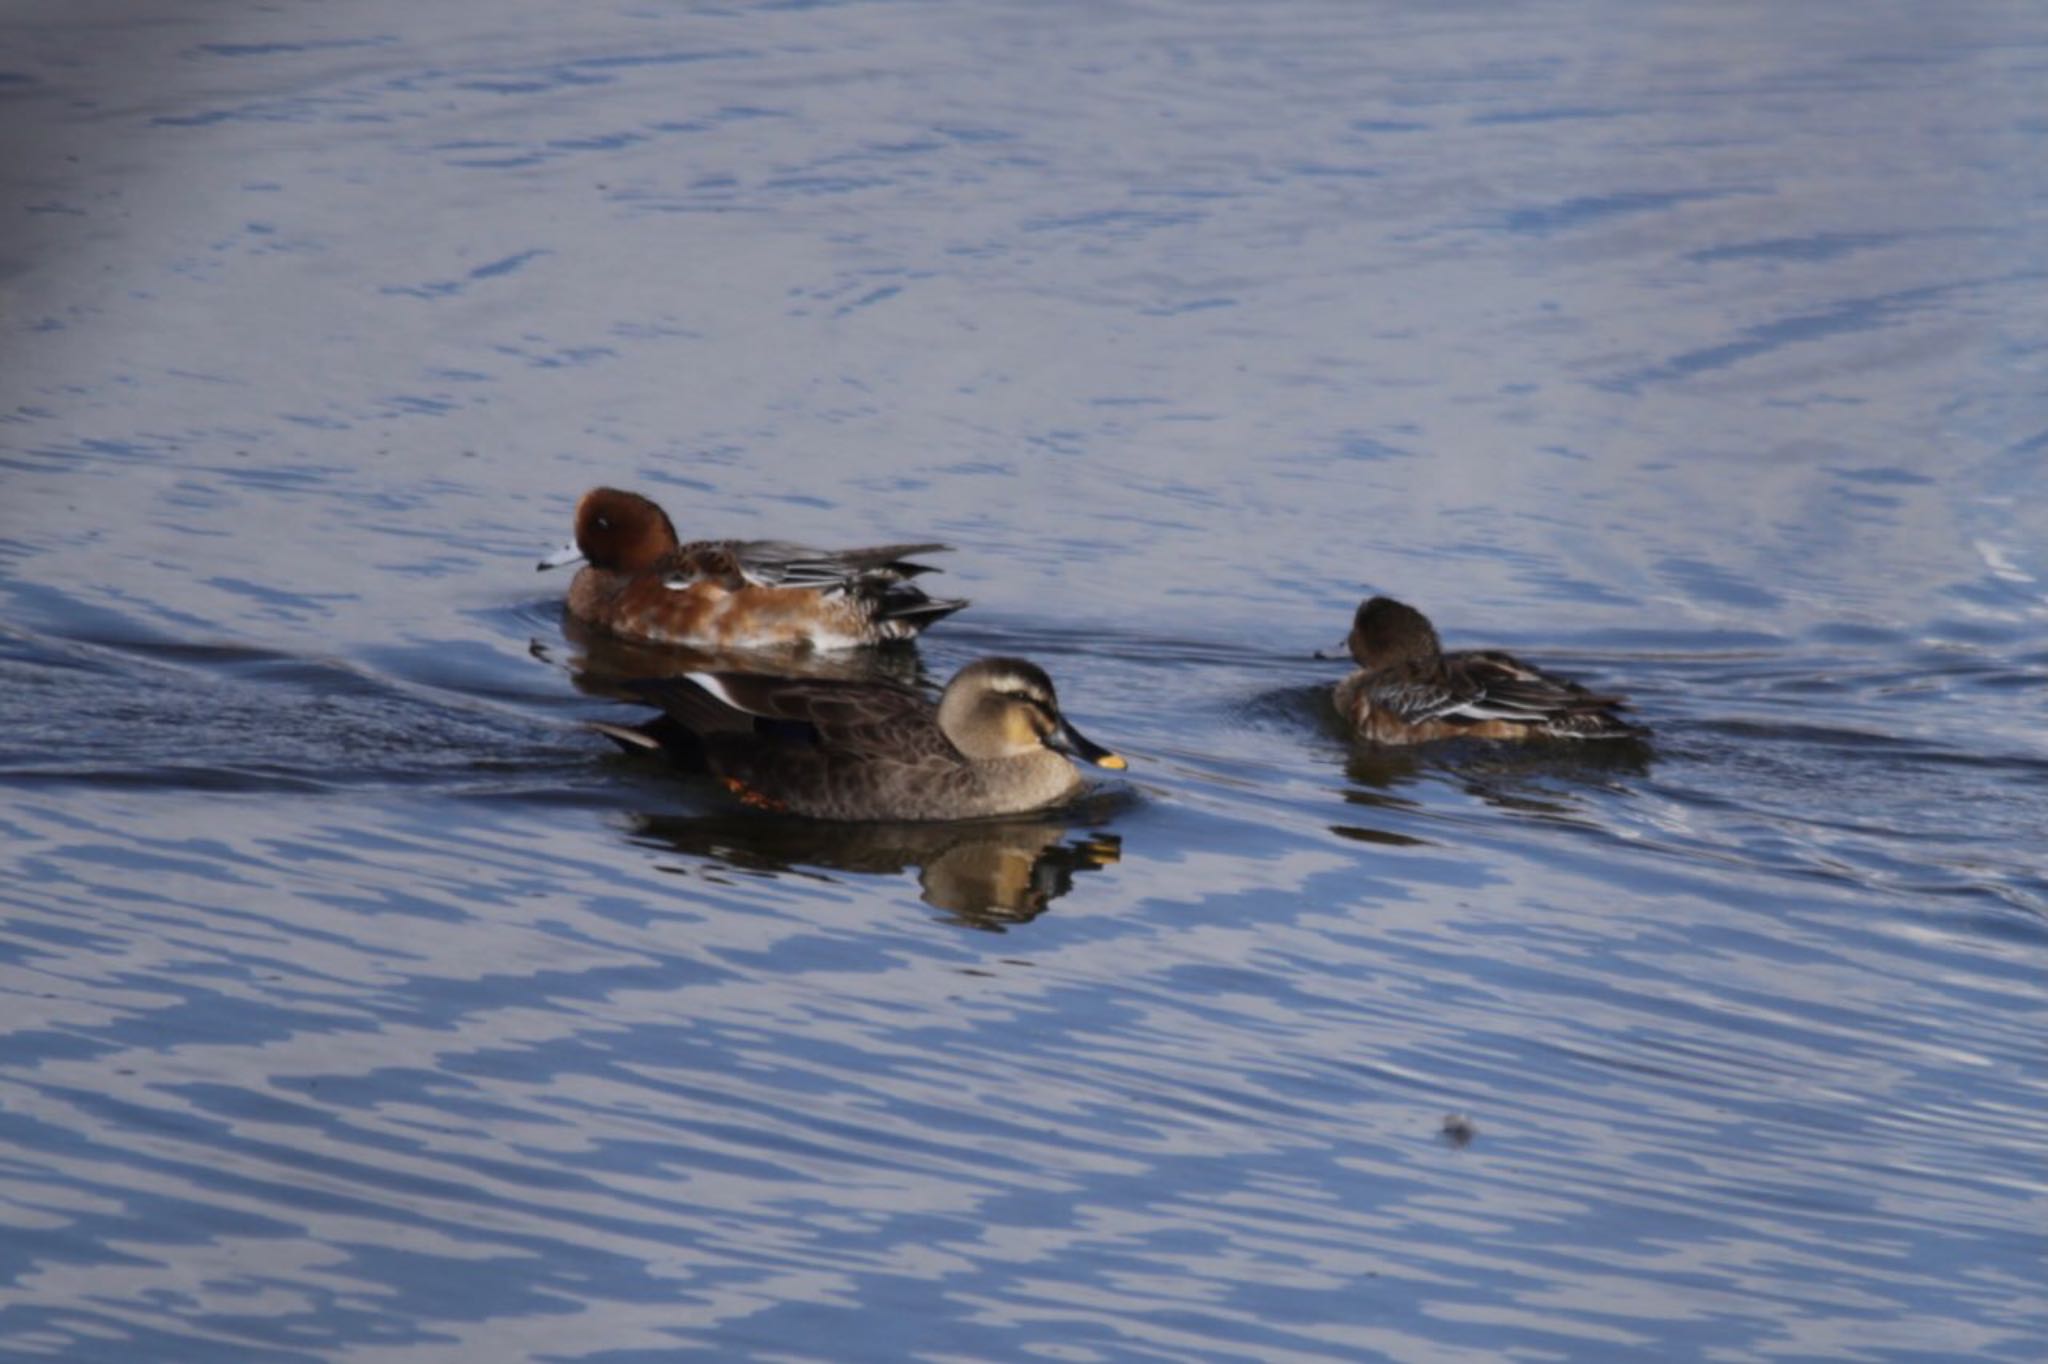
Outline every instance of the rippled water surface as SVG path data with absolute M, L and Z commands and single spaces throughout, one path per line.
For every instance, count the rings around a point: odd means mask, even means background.
M 2048 12 L 2018 4 L 765 4 L 129 4 L 18 5 L 0 20 L 0 1205 L 0 1356 L 73 1361 L 480 1360 L 2036 1361 L 2048 1332 L 2048 592 Z M 603 680 L 646 661 L 563 633 L 557 580 L 531 570 L 596 482 L 647 490 L 691 533 L 953 541 L 942 585 L 976 602 L 891 666 L 931 679 L 996 650 L 1041 661 L 1077 724 L 1133 763 L 1074 809 L 978 826 L 842 828 L 776 822 L 615 755 L 583 722 L 631 717 Z M 1634 698 L 1658 737 L 1644 752 L 1353 749 L 1328 713 L 1326 648 L 1374 589 L 1422 605 L 1456 646 L 1502 645 Z

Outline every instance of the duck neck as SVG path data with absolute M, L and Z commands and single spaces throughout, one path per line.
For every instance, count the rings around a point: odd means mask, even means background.
M 1081 786 L 1081 777 L 1074 764 L 1062 755 L 1041 748 L 1034 751 L 975 763 L 981 789 L 995 809 L 1015 809 L 1021 804 L 1035 806 L 1051 804 L 1068 796 Z

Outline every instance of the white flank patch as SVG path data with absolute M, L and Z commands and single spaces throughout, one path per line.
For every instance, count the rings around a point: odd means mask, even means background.
M 690 672 L 682 675 L 688 680 L 696 685 L 730 708 L 747 713 L 752 713 L 735 700 L 715 674 L 703 672 Z

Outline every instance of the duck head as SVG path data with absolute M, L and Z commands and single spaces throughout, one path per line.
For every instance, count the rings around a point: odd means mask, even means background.
M 605 571 L 631 574 L 645 570 L 680 543 L 667 514 L 653 501 L 633 492 L 598 486 L 587 492 L 579 501 L 574 520 L 574 541 L 542 559 L 537 566 L 543 570 L 581 561 Z
M 1372 670 L 1410 664 L 1430 664 L 1441 658 L 1441 643 L 1430 621 L 1421 612 L 1394 599 L 1376 596 L 1365 601 L 1357 610 L 1345 644 L 1348 651 L 1361 668 Z
M 998 657 L 979 660 L 961 669 L 948 684 L 940 700 L 937 721 L 943 733 L 969 759 L 990 760 L 1021 756 L 1043 749 L 1111 770 L 1124 770 L 1127 761 L 1083 736 L 1061 714 L 1052 682 L 1042 669 L 1024 660 Z

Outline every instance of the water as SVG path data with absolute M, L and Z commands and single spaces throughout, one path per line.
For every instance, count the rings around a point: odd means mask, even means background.
M 96 1360 L 2037 1360 L 2048 1326 L 2043 969 L 2048 960 L 2043 153 L 2048 16 L 2017 5 L 917 5 L 515 7 L 46 5 L 5 20 L 0 422 L 0 1357 Z M 834 831 L 758 820 L 613 754 L 581 722 L 626 716 L 531 565 L 597 481 L 647 490 L 691 533 L 954 541 L 943 588 L 975 598 L 907 663 L 933 678 L 993 650 L 1037 658 L 1082 729 L 1132 757 L 1131 773 L 1071 810 L 969 829 Z M 1502 645 L 1634 697 L 1659 736 L 1648 755 L 1354 751 L 1331 726 L 1325 648 L 1371 589 L 1423 606 L 1455 646 Z

